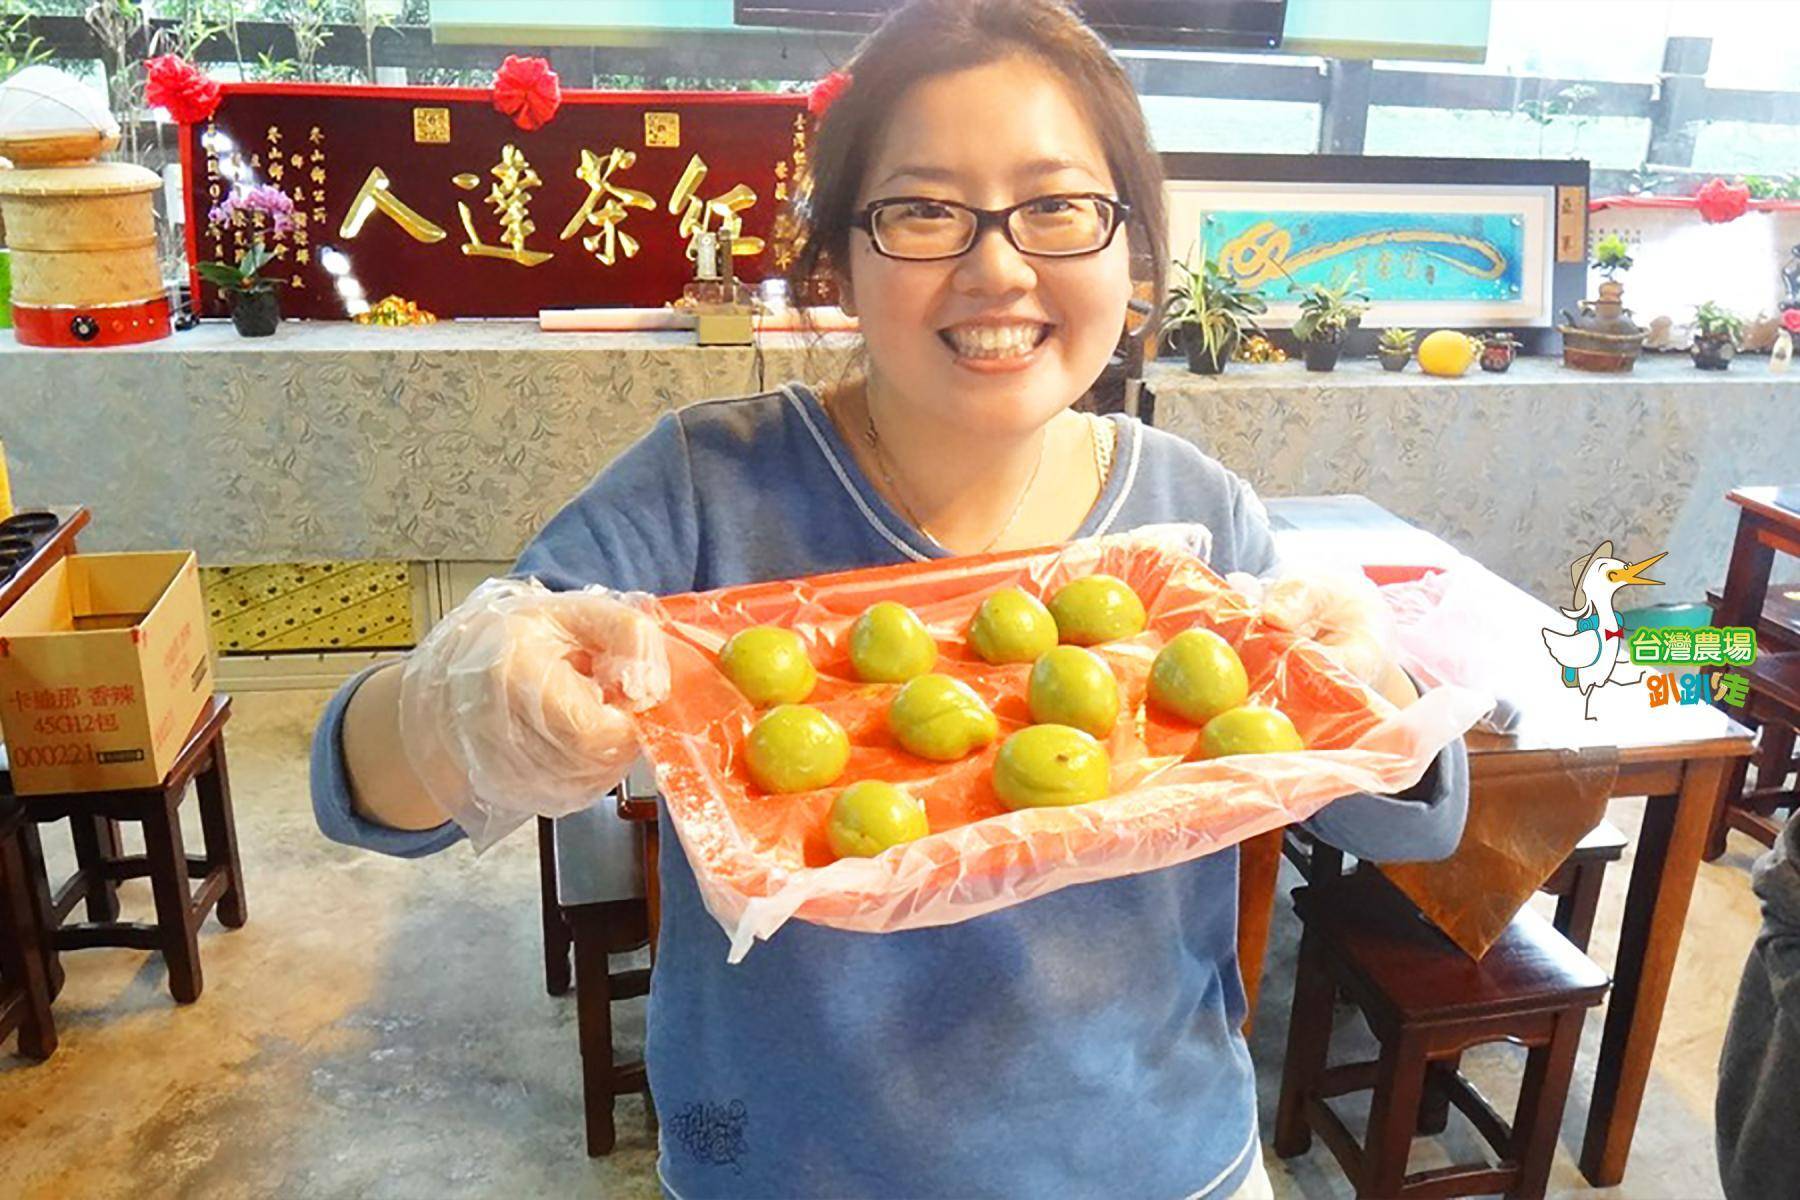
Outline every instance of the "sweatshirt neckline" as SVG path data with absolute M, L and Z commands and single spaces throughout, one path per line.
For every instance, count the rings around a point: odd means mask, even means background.
M 782 386 L 781 393 L 801 417 L 832 472 L 853 501 L 860 514 L 881 538 L 910 558 L 921 561 L 952 557 L 952 552 L 937 543 L 902 514 L 874 487 L 815 393 L 805 383 L 792 382 Z M 1117 519 L 1136 476 L 1140 451 L 1139 426 L 1121 414 L 1110 414 L 1103 418 L 1113 422 L 1118 435 L 1111 469 L 1100 494 L 1074 537 L 1083 538 L 1107 533 Z

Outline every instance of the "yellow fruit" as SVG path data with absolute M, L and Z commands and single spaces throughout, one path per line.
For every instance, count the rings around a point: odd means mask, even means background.
M 846 732 L 836 721 L 816 708 L 803 705 L 782 705 L 766 713 L 751 729 L 746 741 L 745 764 L 754 781 L 764 790 L 773 793 L 789 793 L 815 790 L 835 782 L 846 769 L 850 748 Z
M 992 742 L 998 735 L 997 718 L 977 693 L 965 683 L 947 675 L 929 674 L 912 679 L 901 688 L 889 706 L 887 721 L 889 729 L 904 748 L 915 755 L 935 761 L 952 762 Z
M 1005 588 L 987 597 L 981 605 L 968 630 L 968 642 L 980 657 L 992 664 L 1032 662 L 1058 643 L 1058 631 L 1054 619 L 1046 607 L 1034 597 L 1018 588 Z
M 859 678 L 868 682 L 899 683 L 929 672 L 936 663 L 937 647 L 923 623 L 909 608 L 892 601 L 883 601 L 871 606 L 860 615 L 852 627 L 849 646 L 852 665 Z
M 1165 646 L 1153 662 L 1147 696 L 1157 707 L 1200 726 L 1228 709 L 1244 704 L 1248 694 L 1247 673 L 1230 642 L 1211 630 L 1195 628 L 1180 633 Z
M 1208 759 L 1245 754 L 1293 752 L 1305 749 L 1303 740 L 1287 716 L 1272 707 L 1245 705 L 1221 713 L 1206 724 L 1199 740 L 1199 757 Z
M 721 652 L 719 664 L 736 687 L 754 704 L 800 703 L 810 695 L 816 683 L 816 671 L 809 659 L 803 640 L 790 630 L 774 626 L 756 626 L 742 630 L 729 639 Z
M 1091 651 L 1078 646 L 1065 645 L 1052 648 L 1036 661 L 1029 676 L 1027 697 L 1029 710 L 1035 723 L 1069 725 L 1102 740 L 1110 735 L 1118 719 L 1120 707 L 1119 688 L 1115 678 L 1103 659 Z
M 1048 605 L 1063 642 L 1083 646 L 1131 637 L 1142 631 L 1147 623 L 1147 615 L 1141 600 L 1125 582 L 1110 575 L 1096 574 L 1071 581 L 1057 592 Z
M 1105 797 L 1110 782 L 1110 761 L 1106 749 L 1097 740 L 1080 730 L 1060 724 L 1032 725 L 1011 735 L 999 750 L 991 776 L 998 797 L 1011 809 L 1080 804 Z
M 1474 339 L 1453 330 L 1438 330 L 1427 336 L 1418 346 L 1417 359 L 1421 370 L 1432 375 L 1455 377 L 1463 375 L 1477 358 L 1477 346 Z
M 926 813 L 922 804 L 900 787 L 880 780 L 862 780 L 844 789 L 834 801 L 827 821 L 827 840 L 837 857 L 872 857 L 893 846 L 921 838 L 930 832 Z

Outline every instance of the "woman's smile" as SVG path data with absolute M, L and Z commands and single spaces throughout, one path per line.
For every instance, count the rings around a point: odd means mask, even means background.
M 938 338 L 948 350 L 957 366 L 980 373 L 1009 372 L 1027 369 L 1042 356 L 1038 353 L 1055 332 L 1055 326 L 1044 321 L 975 321 L 956 324 L 939 331 Z

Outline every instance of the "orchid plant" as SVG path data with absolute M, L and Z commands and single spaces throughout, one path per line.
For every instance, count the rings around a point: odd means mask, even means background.
M 249 246 L 242 251 L 235 262 L 211 261 L 197 264 L 196 269 L 203 279 L 225 292 L 247 293 L 269 291 L 281 281 L 263 277 L 260 273 L 277 255 L 264 244 L 264 228 L 278 236 L 293 229 L 294 202 L 279 188 L 265 183 L 247 188 L 235 189 L 209 211 L 208 218 L 214 224 L 230 226 L 243 214 L 253 223 L 262 219 Z

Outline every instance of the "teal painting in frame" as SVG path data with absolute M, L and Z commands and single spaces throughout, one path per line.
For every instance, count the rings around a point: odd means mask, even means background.
M 1340 281 L 1353 271 L 1376 302 L 1504 302 L 1518 299 L 1522 290 L 1525 221 L 1515 212 L 1374 211 L 1352 212 L 1288 210 L 1208 212 L 1201 223 L 1206 247 L 1241 284 L 1258 289 L 1272 302 L 1286 295 L 1290 281 L 1301 286 Z

